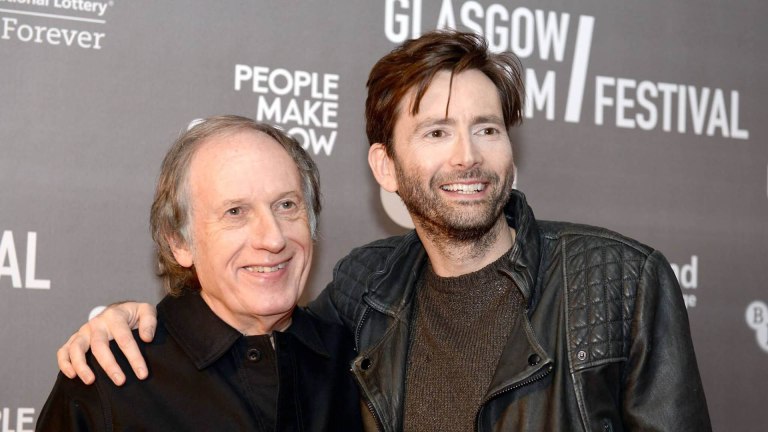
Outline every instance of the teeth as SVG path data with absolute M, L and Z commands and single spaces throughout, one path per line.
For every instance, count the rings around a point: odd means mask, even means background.
M 282 263 L 278 265 L 273 267 L 255 266 L 251 266 L 245 267 L 246 270 L 250 272 L 267 273 L 275 272 L 286 267 L 287 263 Z
M 475 184 L 455 184 L 445 185 L 441 187 L 444 190 L 453 192 L 457 192 L 461 194 L 469 194 L 478 192 L 484 190 L 484 185 L 481 183 L 477 183 Z

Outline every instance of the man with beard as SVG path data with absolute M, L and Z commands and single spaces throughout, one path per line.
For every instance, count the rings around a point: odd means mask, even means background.
M 490 54 L 482 37 L 453 31 L 430 33 L 401 45 L 376 63 L 369 76 L 366 115 L 370 168 L 382 188 L 400 194 L 414 222 L 416 231 L 356 248 L 336 265 L 333 281 L 308 308 L 315 315 L 344 325 L 354 332 L 358 354 L 352 365 L 372 426 L 384 431 L 551 430 L 650 430 L 705 431 L 711 428 L 681 292 L 669 264 L 658 251 L 605 229 L 561 222 L 537 221 L 523 194 L 512 189 L 515 169 L 508 130 L 521 121 L 523 95 L 522 68 L 513 54 Z M 119 340 L 128 332 L 127 321 L 151 336 L 154 324 L 151 313 L 138 314 L 143 305 L 127 304 L 111 310 L 82 328 L 59 352 L 59 365 L 68 376 L 92 377 L 81 357 L 91 339 L 95 350 L 111 335 Z M 146 374 L 146 367 L 133 344 L 124 345 L 136 373 Z M 122 374 L 107 354 L 99 359 L 121 382 Z

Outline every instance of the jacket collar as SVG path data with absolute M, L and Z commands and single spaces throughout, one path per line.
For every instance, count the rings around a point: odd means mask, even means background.
M 522 282 L 513 276 L 529 308 L 531 307 L 535 296 L 534 288 L 538 272 L 538 267 L 540 260 L 540 241 L 538 225 L 532 210 L 528 204 L 524 194 L 514 189 L 504 210 L 508 225 L 516 230 L 516 237 L 510 257 L 511 264 L 517 274 L 523 278 Z
M 159 320 L 190 358 L 199 370 L 206 368 L 223 356 L 243 335 L 235 329 L 216 316 L 201 297 L 198 291 L 187 290 L 179 297 L 166 296 L 157 306 Z M 295 308 L 292 317 L 292 323 L 285 333 L 293 335 L 304 345 L 321 356 L 329 357 L 329 353 L 319 334 L 311 317 L 299 308 Z
M 383 267 L 373 273 L 368 284 L 369 289 L 365 301 L 378 311 L 395 317 L 408 307 L 412 299 L 418 279 L 428 259 L 425 249 L 415 231 L 409 231 L 402 239 L 385 261 Z M 510 274 L 521 292 L 530 310 L 534 299 L 534 288 L 537 275 L 540 252 L 540 242 L 538 228 L 532 209 L 528 206 L 524 193 L 513 189 L 504 210 L 508 225 L 516 230 L 516 236 L 512 251 L 508 256 L 510 260 L 508 268 L 514 269 L 515 275 Z

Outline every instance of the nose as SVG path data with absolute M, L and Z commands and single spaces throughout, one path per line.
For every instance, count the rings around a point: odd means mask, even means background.
M 251 238 L 251 244 L 256 249 L 266 250 L 272 253 L 278 253 L 286 247 L 286 240 L 281 226 L 279 222 L 271 212 L 266 211 L 252 221 Z
M 472 138 L 471 134 L 467 132 L 458 134 L 453 146 L 450 161 L 452 165 L 466 169 L 466 168 L 470 168 L 482 162 L 482 156 L 477 145 Z

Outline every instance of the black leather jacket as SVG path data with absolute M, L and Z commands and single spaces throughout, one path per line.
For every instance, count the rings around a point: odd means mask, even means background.
M 678 283 L 667 261 L 658 251 L 608 230 L 569 223 L 536 221 L 522 193 L 514 192 L 505 210 L 508 222 L 517 232 L 508 277 L 521 291 L 528 304 L 522 330 L 511 334 L 476 418 L 476 431 L 535 431 L 711 431 L 707 407 L 691 340 L 687 314 Z M 336 265 L 333 281 L 309 309 L 318 316 L 343 323 L 354 332 L 358 355 L 351 367 L 378 430 L 402 431 L 407 351 L 415 287 L 428 256 L 414 231 L 405 236 L 384 239 L 356 249 Z

